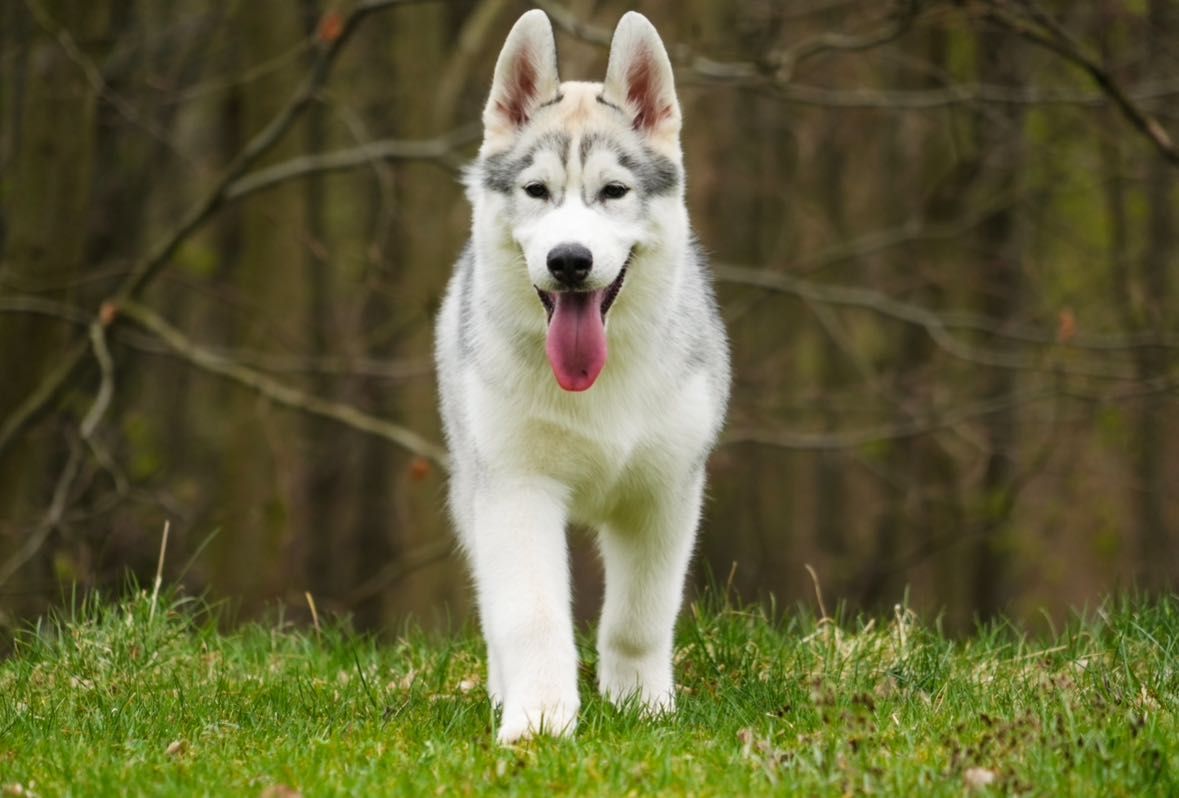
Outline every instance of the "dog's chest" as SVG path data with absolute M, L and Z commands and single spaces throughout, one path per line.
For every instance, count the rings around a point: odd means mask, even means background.
M 575 521 L 596 524 L 607 520 L 618 505 L 644 495 L 676 488 L 699 464 L 699 459 L 714 434 L 718 410 L 703 374 L 697 374 L 672 391 L 631 384 L 626 391 L 613 390 L 616 386 L 604 384 L 579 397 L 562 397 L 556 402 L 511 400 L 503 396 L 474 403 L 482 412 L 470 420 L 481 428 L 475 435 L 486 448 L 480 455 L 498 470 L 549 477 L 569 490 L 569 509 Z

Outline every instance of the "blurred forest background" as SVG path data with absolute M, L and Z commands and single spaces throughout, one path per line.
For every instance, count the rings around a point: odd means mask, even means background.
M 1059 613 L 1126 586 L 1173 591 L 1179 571 L 1179 283 L 1179 149 L 1179 3 L 1169 0 L 792 0 L 654 0 L 636 3 L 664 35 L 678 72 L 692 220 L 713 261 L 735 355 L 735 393 L 726 435 L 714 458 L 695 586 L 712 577 L 748 598 L 813 601 L 813 565 L 829 605 L 886 609 L 903 597 L 960 630 L 979 617 Z M 307 590 L 323 612 L 350 612 L 362 628 L 396 627 L 411 612 L 427 625 L 469 614 L 468 582 L 443 509 L 445 474 L 431 360 L 432 320 L 470 217 L 457 177 L 477 146 L 479 116 L 503 36 L 527 5 L 513 0 L 266 0 L 4 0 L 0 5 L 0 624 L 9 630 L 77 589 L 118 588 L 129 568 L 150 584 L 166 518 L 172 525 L 164 578 L 237 603 L 244 617 L 277 606 L 305 618 Z M 556 24 L 563 78 L 601 80 L 611 31 L 625 2 L 541 2 Z M 587 536 L 575 535 L 578 614 L 589 618 L 598 599 L 597 566 Z

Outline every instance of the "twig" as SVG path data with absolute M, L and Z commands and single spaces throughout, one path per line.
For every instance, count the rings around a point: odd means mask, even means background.
M 317 635 L 321 634 L 321 629 L 317 607 L 311 592 L 305 590 L 304 595 L 310 611 L 313 623 L 313 627 Z
M 433 370 L 433 360 L 427 356 L 396 360 L 345 356 L 305 356 L 237 348 L 209 347 L 209 351 L 227 359 L 270 372 L 308 374 L 325 374 L 366 377 L 385 380 L 406 380 L 430 374 Z M 42 315 L 87 328 L 92 324 L 92 316 L 72 305 L 42 298 L 34 295 L 17 294 L 0 297 L 0 313 Z M 119 342 L 141 351 L 154 354 L 168 351 L 153 338 L 127 330 L 121 330 L 117 338 Z
M 1179 349 L 1179 336 L 1149 333 L 1130 335 L 1077 334 L 1063 342 L 1057 333 L 1011 323 L 975 313 L 955 312 L 936 312 L 920 306 L 894 299 L 880 292 L 860 287 L 817 282 L 775 269 L 757 269 L 719 262 L 712 264 L 717 281 L 755 286 L 792 294 L 811 301 L 869 309 L 901 321 L 920 324 L 929 323 L 952 329 L 983 333 L 988 336 L 1020 343 L 1080 350 L 1111 351 L 1142 349 Z M 975 218 L 956 225 L 924 227 L 914 223 L 874 232 L 790 262 L 793 268 L 804 268 L 807 273 L 836 263 L 873 254 L 901 244 L 917 241 L 952 239 L 966 232 L 979 222 Z
M 905 0 L 892 15 L 893 20 L 878 30 L 862 35 L 827 32 L 802 41 L 790 47 L 769 53 L 759 62 L 726 62 L 709 58 L 684 45 L 673 45 L 668 52 L 682 71 L 686 70 L 705 81 L 725 83 L 787 84 L 800 64 L 813 57 L 830 51 L 859 52 L 876 47 L 894 40 L 910 29 L 917 19 L 920 4 Z M 601 47 L 608 47 L 613 39 L 610 29 L 584 22 L 571 9 L 553 0 L 537 0 L 536 4 L 546 11 L 557 28 L 584 42 Z
M 804 566 L 811 578 L 814 588 L 818 605 L 821 613 L 821 621 L 831 620 L 824 603 L 819 580 L 816 571 L 809 563 L 805 563 Z
M 56 366 L 48 372 L 37 387 L 4 421 L 0 428 L 0 455 L 4 452 L 10 443 L 30 424 L 42 415 L 73 376 L 89 347 L 87 339 L 76 339 L 68 348 Z
M 45 316 L 57 319 L 77 325 L 90 325 L 92 316 L 81 309 L 69 304 L 46 299 L 42 297 L 31 295 L 16 295 L 11 294 L 0 297 L 0 313 L 24 313 Z
M 1016 354 L 983 350 L 959 340 L 950 334 L 946 320 L 931 310 L 893 299 L 879 292 L 862 288 L 818 283 L 799 278 L 784 272 L 716 264 L 713 271 L 719 281 L 744 284 L 793 295 L 802 299 L 864 309 L 923 328 L 934 344 L 951 356 L 974 364 L 1007 369 L 1040 372 L 1044 370 L 1044 363 Z M 1138 376 L 1129 372 L 1056 365 L 1058 371 L 1076 376 L 1119 381 L 1134 381 Z M 1003 327 L 996 325 L 987 331 L 995 335 L 1005 335 Z M 983 322 L 975 316 L 972 323 L 979 326 Z
M 278 404 L 335 421 L 351 428 L 390 441 L 413 453 L 426 458 L 444 470 L 449 470 L 449 459 L 444 449 L 404 427 L 368 414 L 350 406 L 320 398 L 279 382 L 268 376 L 228 360 L 194 343 L 152 311 L 137 303 L 128 301 L 120 306 L 120 313 L 154 334 L 184 359 L 201 369 L 229 379 L 253 390 Z
M 722 438 L 722 444 L 753 443 L 795 450 L 818 451 L 829 451 L 858 448 L 869 444 L 914 437 L 952 428 L 969 420 L 983 417 L 1024 405 L 1057 397 L 1057 391 L 1041 390 L 1001 397 L 962 406 L 954 412 L 943 415 L 937 413 L 907 423 L 887 425 L 837 434 L 818 434 L 754 428 L 734 429 Z
M 176 145 L 157 124 L 143 116 L 135 106 L 113 90 L 103 77 L 98 67 L 81 49 L 68 29 L 57 20 L 36 0 L 25 0 L 25 5 L 36 23 L 47 34 L 52 36 L 69 60 L 79 68 L 95 95 L 106 102 L 122 117 L 133 126 L 141 129 L 190 166 L 194 165 L 193 159 Z
M 317 174 L 349 170 L 377 161 L 422 160 L 452 165 L 456 147 L 475 140 L 481 131 L 480 127 L 468 125 L 434 138 L 418 140 L 404 140 L 390 139 L 373 141 L 354 147 L 326 153 L 297 157 L 243 176 L 230 184 L 225 191 L 225 200 L 238 200 L 268 188 L 299 178 Z
M 184 242 L 227 202 L 227 189 L 272 148 L 309 107 L 319 92 L 341 50 L 365 18 L 378 11 L 397 6 L 435 0 L 368 0 L 356 6 L 342 21 L 337 35 L 328 42 L 316 39 L 319 55 L 303 84 L 263 129 L 248 142 L 204 196 L 194 204 L 176 227 L 134 265 L 114 294 L 117 301 L 135 298 L 150 284 Z M 85 340 L 72 343 L 58 363 L 25 400 L 0 426 L 0 456 L 24 429 L 42 414 L 77 373 L 88 346 Z
M 920 16 L 919 3 L 904 3 L 892 20 L 878 30 L 861 35 L 827 32 L 766 55 L 762 63 L 721 61 L 709 58 L 684 45 L 670 47 L 670 53 L 677 64 L 678 79 L 686 83 L 745 87 L 762 90 L 788 102 L 836 108 L 879 108 L 893 110 L 933 110 L 959 104 L 980 103 L 1027 105 L 1059 104 L 1098 107 L 1113 102 L 1174 164 L 1177 151 L 1162 126 L 1135 104 L 1140 101 L 1173 96 L 1179 89 L 1174 78 L 1123 90 L 1070 36 L 1058 42 L 995 10 L 990 16 L 1008 28 L 1053 51 L 1087 70 L 1101 89 L 1095 93 L 977 84 L 960 84 L 938 89 L 918 89 L 887 91 L 860 88 L 848 90 L 796 83 L 793 78 L 798 66 L 810 58 L 829 52 L 859 52 L 888 44 L 912 28 Z M 552 0 L 538 0 L 537 4 L 545 10 L 559 29 L 583 42 L 604 48 L 610 45 L 611 31 L 582 21 L 570 8 Z
M 797 104 L 840 109 L 878 109 L 916 111 L 938 110 L 953 106 L 984 103 L 993 105 L 1036 106 L 1056 105 L 1099 108 L 1108 106 L 1112 101 L 1105 93 L 980 84 L 957 84 L 941 88 L 923 89 L 887 90 L 861 88 L 845 89 L 792 82 L 787 85 L 773 84 L 772 96 Z M 1179 80 L 1172 79 L 1142 84 L 1126 92 L 1127 96 L 1139 101 L 1166 98 L 1179 94 Z M 691 81 L 687 81 L 713 85 L 716 81 L 705 80 Z
M 98 392 L 92 405 L 80 425 L 81 436 L 85 441 L 89 441 L 109 406 L 114 392 L 113 361 L 106 341 L 105 328 L 99 320 L 90 324 L 89 335 L 93 352 L 100 368 L 101 380 Z
M 347 600 L 350 605 L 371 597 L 381 592 L 391 585 L 413 572 L 449 557 L 453 551 L 453 544 L 448 540 L 443 539 L 402 554 L 389 562 L 379 571 L 356 587 L 348 595 Z
M 387 360 L 365 357 L 337 356 L 305 356 L 248 349 L 208 346 L 207 351 L 229 361 L 234 362 L 266 372 L 278 374 L 318 374 L 368 378 L 392 381 L 403 381 L 433 375 L 433 362 L 429 355 Z M 155 338 L 126 328 L 120 331 L 118 341 L 148 354 L 173 356 L 173 352 Z
M 165 520 L 160 547 L 156 573 L 154 579 L 149 612 L 149 620 L 154 618 L 159 592 L 162 584 L 163 572 L 166 551 L 170 528 L 170 521 Z
M 308 109 L 318 94 L 342 48 L 354 34 L 362 20 L 378 11 L 396 6 L 428 2 L 433 0 L 369 0 L 359 4 L 342 21 L 337 35 L 328 42 L 320 42 L 320 53 L 303 84 L 262 130 L 253 137 L 237 155 L 205 197 L 192 208 L 179 225 L 136 265 L 115 295 L 117 301 L 136 297 L 152 280 L 186 239 L 210 217 L 228 198 L 228 188 L 277 143 L 298 118 Z
M 1086 72 L 1101 91 L 1110 98 L 1121 113 L 1155 148 L 1168 164 L 1179 168 L 1179 150 L 1157 118 L 1142 109 L 1094 55 L 1086 52 L 1086 48 L 1046 11 L 1030 0 L 1025 0 L 1020 4 L 1026 7 L 1029 18 L 1022 18 L 1009 12 L 994 0 L 985 0 L 982 18 L 1058 55 Z
M 895 4 L 899 7 L 892 13 L 892 22 L 879 29 L 860 36 L 836 32 L 826 32 L 803 41 L 793 47 L 772 55 L 770 61 L 777 63 L 778 67 L 774 74 L 776 81 L 784 83 L 790 81 L 798 65 L 815 56 L 828 52 L 863 52 L 894 41 L 906 33 L 919 17 L 920 3 L 910 0 L 901 0 Z
M 61 523 L 72 487 L 81 463 L 80 450 L 75 446 L 71 450 L 65 466 L 59 475 L 48 510 L 43 518 L 29 533 L 20 549 L 0 567 L 0 586 L 5 585 L 18 570 L 34 557 L 52 533 Z
M 898 603 L 894 605 L 894 613 L 898 637 L 898 647 L 901 657 L 905 657 L 907 646 L 907 636 L 906 623 L 908 610 Z

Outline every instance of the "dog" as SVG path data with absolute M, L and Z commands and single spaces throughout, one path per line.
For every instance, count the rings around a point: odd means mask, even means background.
M 728 345 L 707 266 L 688 224 L 680 141 L 681 115 L 668 54 L 652 23 L 634 11 L 622 17 L 614 33 L 604 83 L 559 82 L 554 32 L 544 11 L 531 10 L 516 21 L 498 58 L 483 118 L 483 143 L 464 180 L 472 209 L 472 237 L 456 265 L 437 318 L 436 355 L 443 425 L 453 464 L 449 490 L 449 507 L 474 578 L 480 620 L 487 647 L 489 696 L 502 710 L 497 737 L 504 745 L 539 734 L 571 735 L 580 705 L 566 533 L 567 522 L 594 528 L 606 578 L 598 638 L 598 688 L 611 702 L 636 704 L 653 714 L 674 710 L 673 633 L 703 502 L 706 462 L 724 421 L 730 381 Z

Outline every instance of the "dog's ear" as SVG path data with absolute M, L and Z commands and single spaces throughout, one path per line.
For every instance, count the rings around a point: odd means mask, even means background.
M 671 63 L 662 41 L 649 19 L 634 11 L 625 14 L 618 23 L 612 40 L 606 76 L 603 88 L 603 98 L 624 108 L 632 117 L 634 129 L 652 136 L 678 138 L 681 125 L 681 114 L 675 91 Z
M 550 21 L 544 12 L 537 8 L 522 15 L 510 31 L 497 61 L 490 96 L 483 114 L 485 138 L 512 134 L 527 122 L 538 105 L 557 97 L 559 82 L 555 39 Z

